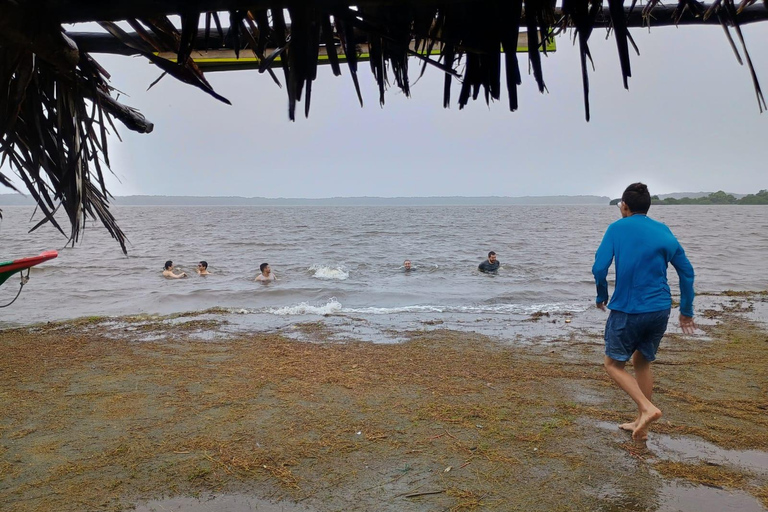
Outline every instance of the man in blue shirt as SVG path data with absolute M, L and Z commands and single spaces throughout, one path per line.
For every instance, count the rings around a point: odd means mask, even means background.
M 694 277 L 693 268 L 682 247 L 666 225 L 646 216 L 652 202 L 646 184 L 634 183 L 625 189 L 619 207 L 623 217 L 609 226 L 597 251 L 592 271 L 597 287 L 597 308 L 611 310 L 605 329 L 605 367 L 608 374 L 637 404 L 638 414 L 634 421 L 620 425 L 622 429 L 631 431 L 634 440 L 646 440 L 648 427 L 662 416 L 662 412 L 651 402 L 653 381 L 650 363 L 655 360 L 657 350 L 666 329 L 671 307 L 671 296 L 666 274 L 669 262 L 673 265 L 679 276 L 681 295 L 679 320 L 682 331 L 689 335 L 696 329 L 693 319 Z M 609 303 L 607 276 L 609 268 L 614 260 L 616 274 L 615 289 Z M 625 370 L 626 363 L 631 357 L 635 371 L 634 377 Z

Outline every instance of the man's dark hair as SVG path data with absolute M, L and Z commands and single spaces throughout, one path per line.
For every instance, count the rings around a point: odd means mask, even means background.
M 490 251 L 488 254 L 489 259 L 491 257 L 489 256 L 495 255 L 497 254 L 493 251 Z
M 639 182 L 630 185 L 626 188 L 622 196 L 622 202 L 626 204 L 629 209 L 632 213 L 639 213 L 643 214 L 647 213 L 651 205 L 651 197 L 647 185 Z
M 260 271 L 263 272 L 264 270 L 268 265 L 268 263 L 262 263 L 260 266 Z
M 205 269 L 207 269 L 208 265 L 209 264 L 205 261 L 200 261 L 199 264 Z
M 172 260 L 167 260 L 165 263 L 164 270 L 168 270 L 169 268 L 173 266 Z

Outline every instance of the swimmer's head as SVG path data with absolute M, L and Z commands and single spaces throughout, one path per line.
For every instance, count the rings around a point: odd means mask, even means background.
M 265 269 L 269 269 L 269 264 L 265 262 L 260 265 L 260 270 L 263 274 L 265 271 Z
M 171 260 L 167 260 L 165 263 L 164 270 L 168 270 L 172 268 L 173 267 L 173 263 Z
M 496 254 L 494 251 L 490 251 L 488 254 L 488 260 L 490 263 L 494 263 L 496 260 Z
M 198 267 L 204 269 L 202 270 L 207 270 L 208 264 L 206 261 L 200 261 L 198 265 Z
M 411 261 L 409 260 L 405 260 L 403 264 L 403 266 L 406 270 L 410 270 L 411 268 Z

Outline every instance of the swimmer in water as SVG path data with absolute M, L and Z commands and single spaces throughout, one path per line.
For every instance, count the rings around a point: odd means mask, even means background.
M 165 264 L 163 274 L 164 277 L 174 279 L 183 278 L 187 277 L 186 273 L 182 272 L 179 274 L 175 274 L 173 271 L 174 268 L 172 260 L 165 261 Z
M 405 260 L 403 264 L 403 267 L 405 272 L 409 272 L 413 270 L 415 270 L 416 269 L 412 267 L 411 262 L 410 260 Z
M 197 273 L 200 275 L 208 275 L 211 273 L 207 270 L 208 268 L 208 263 L 205 261 L 200 261 L 197 266 Z
M 276 275 L 272 272 L 270 267 L 268 263 L 262 263 L 260 266 L 261 273 L 254 279 L 257 281 L 266 282 L 273 281 L 277 281 Z
M 494 272 L 498 270 L 500 263 L 497 259 L 495 251 L 490 251 L 488 254 L 488 260 L 484 261 L 478 266 L 478 270 L 482 272 Z

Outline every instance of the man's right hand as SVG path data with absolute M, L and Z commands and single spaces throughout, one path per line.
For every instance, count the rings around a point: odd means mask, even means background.
M 679 317 L 679 321 L 681 329 L 684 334 L 693 334 L 696 328 L 693 317 L 686 316 L 680 313 Z
M 607 311 L 606 310 L 607 301 L 602 301 L 604 302 L 600 302 L 596 303 L 596 307 L 601 310 L 603 311 Z

